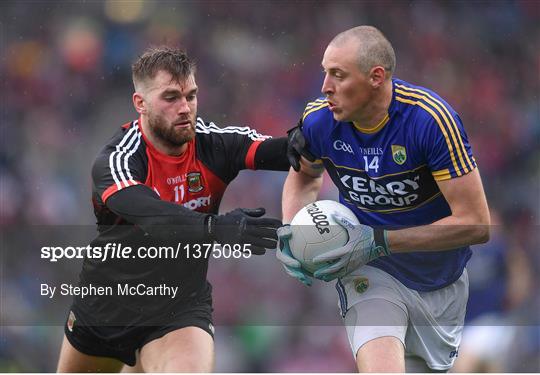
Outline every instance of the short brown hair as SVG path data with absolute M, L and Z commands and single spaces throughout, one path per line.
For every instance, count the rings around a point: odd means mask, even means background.
M 195 73 L 196 67 L 195 62 L 187 55 L 185 51 L 165 46 L 149 47 L 132 65 L 132 78 L 136 89 L 140 84 L 149 79 L 153 79 L 160 70 L 166 71 L 171 75 L 173 80 L 180 82 L 188 78 L 190 75 Z

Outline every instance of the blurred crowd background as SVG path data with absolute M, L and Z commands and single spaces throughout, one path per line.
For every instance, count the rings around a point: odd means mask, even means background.
M 199 115 L 219 125 L 249 125 L 268 135 L 281 136 L 298 121 L 306 103 L 318 96 L 323 76 L 320 63 L 325 46 L 336 33 L 360 24 L 370 24 L 380 28 L 394 45 L 397 57 L 397 77 L 434 90 L 447 100 L 462 117 L 482 175 L 495 226 L 490 243 L 473 247 L 474 255 L 468 267 L 471 286 L 466 329 L 455 370 L 484 372 L 540 372 L 539 292 L 540 142 L 539 78 L 540 74 L 540 1 L 527 1 L 186 1 L 5 1 L 0 4 L 1 145 L 0 154 L 0 229 L 3 234 L 26 225 L 92 225 L 90 166 L 97 152 L 117 127 L 137 117 L 131 105 L 131 62 L 150 44 L 166 44 L 184 47 L 198 63 Z M 354 371 L 354 363 L 339 316 L 334 286 L 318 283 L 308 290 L 284 274 L 271 253 L 252 261 L 210 264 L 210 277 L 215 289 L 217 371 L 282 372 Z M 63 327 L 27 324 L 0 325 L 0 372 L 54 371 Z M 27 310 L 40 311 L 35 282 L 27 281 L 34 267 L 48 267 L 20 250 L 2 245 L 0 251 L 0 317 L 4 323 L 22 310 L 8 301 L 17 301 Z M 243 172 L 228 190 L 221 211 L 239 207 L 265 206 L 272 216 L 280 216 L 280 196 L 285 174 L 274 172 Z M 338 199 L 328 178 L 321 197 Z M 18 254 L 16 264 L 7 262 L 7 253 Z

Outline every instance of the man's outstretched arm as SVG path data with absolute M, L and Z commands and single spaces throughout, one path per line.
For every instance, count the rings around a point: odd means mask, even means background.
M 171 227 L 176 226 L 182 226 L 186 240 L 190 240 L 201 241 L 208 238 L 208 234 L 205 226 L 209 216 L 209 214 L 192 211 L 180 205 L 161 200 L 157 194 L 148 187 L 142 184 L 123 189 L 110 196 L 105 203 L 110 210 L 127 221 L 136 225 L 146 232 L 157 238 L 166 239 L 171 237 Z M 189 227 L 189 231 L 184 229 Z
M 277 239 L 276 230 L 281 224 L 279 220 L 271 218 L 262 218 L 265 212 L 262 208 L 253 210 L 245 209 L 237 209 L 225 214 L 217 215 L 195 212 L 176 204 L 162 200 L 149 187 L 142 185 L 136 185 L 119 191 L 108 198 L 106 202 L 107 207 L 117 215 L 138 226 L 144 231 L 157 238 L 169 240 L 177 236 L 184 241 L 216 241 L 220 243 L 250 243 L 255 254 L 264 253 L 264 248 L 275 248 Z

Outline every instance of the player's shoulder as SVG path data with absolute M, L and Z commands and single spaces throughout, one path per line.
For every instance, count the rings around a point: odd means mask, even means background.
M 115 149 L 118 147 L 128 147 L 132 148 L 136 145 L 140 145 L 144 140 L 140 129 L 138 123 L 139 120 L 134 120 L 118 127 L 113 134 L 109 140 L 105 143 L 105 149 L 111 148 Z
M 414 113 L 416 117 L 422 120 L 426 120 L 443 121 L 457 115 L 456 111 L 452 107 L 449 103 L 440 96 L 437 92 L 422 86 L 415 85 L 400 79 L 393 78 L 394 98 L 402 113 Z
M 144 154 L 144 151 L 146 144 L 138 123 L 139 120 L 134 120 L 118 127 L 114 133 L 100 150 L 96 158 L 96 161 L 113 157 L 119 158 L 121 156 L 126 155 L 130 156 L 142 150 Z
M 261 134 L 257 130 L 247 126 L 228 126 L 222 127 L 213 122 L 207 122 L 201 117 L 197 117 L 195 132 L 196 130 L 197 139 L 204 140 L 222 140 L 227 138 L 236 137 L 249 139 L 252 141 L 262 141 L 272 137 L 270 136 Z
M 91 172 L 94 184 L 107 188 L 115 182 L 119 189 L 122 184 L 126 186 L 131 184 L 134 180 L 143 181 L 147 171 L 148 157 L 146 153 L 146 144 L 142 133 L 138 125 L 138 119 L 118 127 L 113 135 L 102 148 L 98 153 L 93 162 Z
M 327 99 L 323 97 L 320 97 L 316 99 L 308 102 L 306 105 L 302 115 L 302 120 L 303 126 L 312 127 L 316 127 L 319 125 L 328 127 L 328 121 L 333 121 L 333 116 L 331 111 L 330 111 Z

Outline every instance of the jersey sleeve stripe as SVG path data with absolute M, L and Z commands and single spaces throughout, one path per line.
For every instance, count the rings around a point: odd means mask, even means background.
M 448 168 L 443 170 L 436 171 L 432 171 L 432 175 L 436 181 L 439 181 L 451 179 L 452 176 Z
M 302 121 L 304 121 L 307 116 L 311 113 L 319 110 L 323 108 L 328 107 L 328 101 L 327 103 L 326 101 L 321 104 L 308 109 L 307 108 L 302 117 Z
M 438 104 L 444 111 L 451 124 L 450 130 L 455 143 L 457 137 L 461 151 L 459 153 L 462 164 L 464 163 L 461 157 L 461 152 L 464 154 L 464 157 L 470 170 L 473 170 L 475 166 L 471 161 L 464 144 L 461 135 L 460 131 L 456 123 L 454 118 L 449 111 L 446 105 L 436 98 L 431 95 L 427 92 L 423 90 L 417 89 L 412 88 L 397 84 L 396 86 L 409 91 L 419 92 L 429 98 L 434 102 Z M 464 165 L 464 171 L 468 172 L 467 168 L 468 167 Z M 454 138 L 454 132 L 457 134 Z M 454 131 L 452 133 L 452 127 Z M 432 105 L 435 106 L 435 104 Z
M 404 103 L 414 105 L 418 105 L 428 112 L 434 118 L 438 125 L 445 139 L 449 152 L 451 159 L 453 165 L 457 175 L 460 176 L 462 174 L 459 167 L 458 167 L 454 153 L 452 144 L 449 138 L 445 128 L 440 119 L 438 115 L 429 107 L 425 103 L 421 101 L 416 101 L 396 96 L 396 100 Z
M 120 190 L 118 188 L 115 183 L 114 185 L 109 186 L 103 193 L 101 197 L 102 201 L 105 203 L 108 198 L 116 192 Z
M 256 130 L 249 127 L 240 127 L 230 126 L 222 128 L 218 127 L 215 123 L 211 122 L 206 124 L 201 118 L 197 118 L 196 132 L 206 134 L 214 133 L 229 134 L 239 134 L 248 136 L 252 141 L 262 141 L 271 138 L 271 136 L 263 135 L 257 132 Z
M 112 176 L 119 190 L 122 188 L 122 183 L 119 178 L 117 173 L 116 172 L 115 164 L 116 164 L 115 160 L 116 154 L 120 151 L 120 147 L 122 147 L 127 141 L 135 131 L 135 128 L 132 126 L 130 130 L 126 132 L 126 133 L 117 146 L 116 144 L 115 151 L 111 152 L 110 156 L 109 157 L 109 166 L 111 173 Z
M 254 141 L 250 146 L 246 155 L 245 160 L 245 164 L 247 169 L 255 170 L 256 169 L 255 162 L 255 155 L 258 148 L 262 142 L 263 141 Z
M 128 183 L 127 179 L 122 167 L 122 158 L 127 150 L 133 145 L 133 142 L 136 138 L 136 131 L 131 133 L 131 135 L 127 138 L 123 139 L 129 139 L 125 145 L 120 144 L 116 146 L 116 150 L 115 154 L 116 160 L 116 171 L 120 178 L 123 183 L 127 185 Z
M 118 191 L 119 190 L 125 187 L 137 184 L 137 183 L 133 178 L 129 169 L 129 157 L 136 151 L 140 144 L 141 134 L 138 130 L 136 122 L 134 122 L 131 128 L 126 133 L 119 143 L 115 147 L 115 151 L 111 152 L 109 159 L 109 167 Z
M 430 172 L 432 173 L 432 175 L 436 176 L 441 175 L 448 174 L 450 173 L 449 169 L 445 169 L 441 170 L 435 171 Z
M 134 181 L 131 174 L 127 163 L 130 155 L 134 153 L 140 142 L 135 142 L 138 138 L 140 141 L 140 134 L 136 125 L 134 125 L 135 131 L 134 135 L 130 138 L 129 142 L 118 152 L 116 156 L 117 166 L 117 171 L 121 177 L 123 182 L 125 186 L 130 186 Z M 123 160 L 124 162 L 125 170 L 122 164 Z
M 126 171 L 130 182 L 134 181 L 133 177 L 129 168 L 129 159 L 135 152 L 138 148 L 140 144 L 141 140 L 141 137 L 142 133 L 138 131 L 137 130 L 137 135 L 136 139 L 137 139 L 135 146 L 128 152 L 124 158 L 124 168 Z

